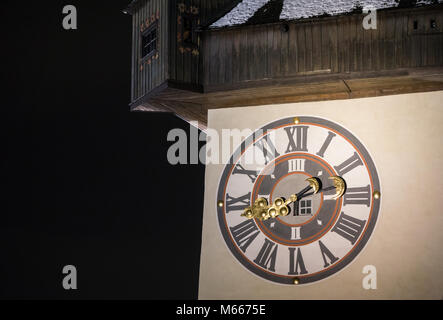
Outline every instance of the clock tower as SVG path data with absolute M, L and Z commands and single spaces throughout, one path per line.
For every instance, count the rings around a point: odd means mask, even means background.
M 438 1 L 389 1 L 349 0 L 324 3 L 320 1 L 304 2 L 285 0 L 133 0 L 124 11 L 132 15 L 132 72 L 131 109 L 135 111 L 156 112 L 170 112 L 187 121 L 198 121 L 200 129 L 205 130 L 208 123 L 208 110 L 213 109 L 282 103 L 344 99 L 438 90 L 443 89 L 441 78 L 443 65 L 442 43 L 443 39 L 443 4 Z M 374 20 L 368 25 L 368 20 L 371 16 Z
M 132 86 L 131 110 L 150 112 L 170 112 L 220 137 L 228 130 L 239 132 L 250 130 L 232 150 L 229 161 L 206 164 L 206 173 L 199 290 L 200 299 L 442 299 L 443 283 L 439 275 L 443 267 L 442 235 L 443 223 L 439 200 L 443 191 L 442 174 L 443 148 L 439 137 L 443 135 L 443 32 L 443 4 L 439 1 L 368 1 L 214 0 L 136 0 L 125 10 L 133 15 Z M 364 284 L 369 269 L 372 273 L 373 284 Z

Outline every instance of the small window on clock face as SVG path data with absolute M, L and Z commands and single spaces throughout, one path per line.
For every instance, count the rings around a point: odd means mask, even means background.
M 312 213 L 312 204 L 311 200 L 303 200 L 301 201 L 300 202 L 300 215 L 311 215 Z
M 157 24 L 155 24 L 151 26 L 142 34 L 142 58 L 148 57 L 149 56 L 153 54 L 157 51 Z

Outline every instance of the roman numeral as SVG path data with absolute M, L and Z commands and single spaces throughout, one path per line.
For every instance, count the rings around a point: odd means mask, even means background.
M 267 269 L 271 271 L 275 272 L 275 265 L 277 254 L 278 245 L 272 242 L 265 238 L 265 242 L 258 255 L 254 262 L 263 268 Z
M 247 175 L 251 180 L 254 183 L 258 175 L 257 171 L 255 170 L 247 170 L 242 166 L 239 164 L 236 166 L 235 166 L 233 171 L 232 174 L 240 174 Z
M 288 146 L 286 153 L 298 151 L 308 151 L 307 148 L 307 132 L 309 128 L 310 127 L 304 126 L 298 126 L 296 127 L 291 127 L 285 128 L 285 130 L 288 136 L 289 141 Z
M 237 198 L 233 197 L 228 194 L 227 195 L 226 206 L 226 210 L 228 213 L 232 211 L 243 210 L 247 207 L 250 206 L 250 202 L 251 192 L 249 192 L 249 193 L 243 196 Z
M 371 192 L 370 185 L 369 185 L 365 187 L 349 188 L 348 187 L 344 196 L 344 205 L 351 205 L 349 204 L 365 205 L 369 208 L 371 201 Z
M 346 239 L 351 242 L 352 246 L 354 244 L 360 235 L 367 220 L 360 220 L 356 218 L 347 215 L 342 212 L 338 221 L 332 230 L 332 232 L 335 232 Z
M 230 228 L 232 234 L 236 243 L 243 252 L 246 252 L 246 250 L 252 242 L 257 236 L 260 232 L 255 224 L 254 220 L 246 220 L 238 225 Z
M 320 249 L 324 262 L 324 268 L 326 268 L 331 264 L 335 263 L 338 259 L 338 258 L 334 256 L 324 244 L 320 241 L 319 242 Z M 330 262 L 327 261 L 327 257 L 328 258 Z
M 280 155 L 277 151 L 272 141 L 269 136 L 266 136 L 255 144 L 256 147 L 263 153 L 265 160 L 265 164 L 267 164 L 273 159 L 279 156 Z
M 288 173 L 295 172 L 304 172 L 305 170 L 305 159 L 290 159 L 292 160 L 288 160 Z
M 331 132 L 329 132 L 327 137 L 323 145 L 320 150 L 317 154 L 319 156 L 323 158 L 326 151 L 330 144 L 332 140 L 336 135 L 335 133 Z
M 301 238 L 300 233 L 301 227 L 291 227 L 291 240 L 301 240 Z
M 308 272 L 305 267 L 305 266 L 301 252 L 301 251 L 300 247 L 297 252 L 297 256 L 295 260 L 295 254 L 296 248 L 289 248 L 288 247 L 290 256 L 289 261 L 289 270 L 288 275 L 295 275 L 304 274 L 308 273 Z
M 342 176 L 345 174 L 358 166 L 364 165 L 356 152 L 353 153 L 355 154 L 338 166 L 335 166 L 334 168 L 338 174 L 338 176 Z

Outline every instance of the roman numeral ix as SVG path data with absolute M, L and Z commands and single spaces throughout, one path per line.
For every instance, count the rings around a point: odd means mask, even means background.
M 240 210 L 243 211 L 246 207 L 250 206 L 250 202 L 251 192 L 248 192 L 250 193 L 244 195 L 237 198 L 233 197 L 228 194 L 225 196 L 227 196 L 226 203 L 226 211 L 228 212 Z

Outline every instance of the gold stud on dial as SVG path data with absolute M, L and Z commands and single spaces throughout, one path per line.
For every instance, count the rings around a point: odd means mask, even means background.
M 377 200 L 380 199 L 381 195 L 382 194 L 378 191 L 375 191 L 373 194 L 373 198 Z

